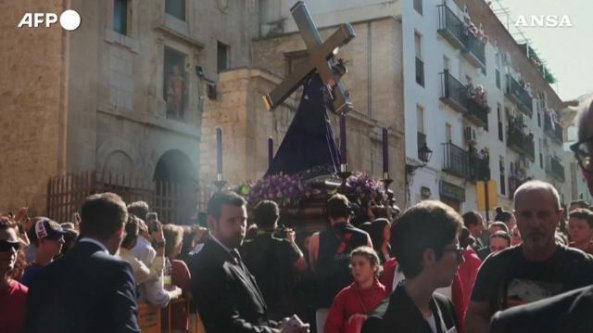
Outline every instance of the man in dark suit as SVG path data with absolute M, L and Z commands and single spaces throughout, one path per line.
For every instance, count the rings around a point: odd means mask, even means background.
M 266 304 L 254 278 L 243 263 L 237 249 L 242 243 L 246 233 L 247 216 L 246 203 L 243 198 L 232 192 L 218 192 L 210 200 L 207 208 L 210 237 L 206 242 L 202 250 L 192 258 L 190 265 L 192 278 L 191 283 L 193 298 L 205 327 L 207 333 L 222 333 L 261 332 L 270 333 L 307 332 L 307 326 L 298 324 L 293 321 L 285 321 L 280 325 L 268 319 Z
M 491 332 L 547 333 L 578 332 L 593 332 L 593 284 L 549 298 L 496 313 L 491 322 Z M 581 102 L 580 118 L 578 124 L 578 141 L 569 148 L 574 152 L 590 191 L 593 195 L 593 93 Z
M 107 332 L 120 333 L 140 332 L 137 322 L 136 287 L 131 268 L 129 264 L 113 256 L 118 250 L 124 235 L 124 225 L 128 217 L 126 205 L 118 195 L 111 193 L 94 194 L 86 198 L 81 210 L 81 237 L 77 244 L 65 255 L 44 268 L 30 287 L 27 301 L 25 333 L 103 333 Z

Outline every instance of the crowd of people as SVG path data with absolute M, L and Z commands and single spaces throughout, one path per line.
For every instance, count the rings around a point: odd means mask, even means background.
M 311 332 L 324 333 L 451 332 L 591 332 L 593 303 L 593 212 L 586 202 L 573 202 L 565 213 L 557 191 L 551 184 L 533 179 L 519 186 L 514 194 L 513 212 L 497 208 L 494 220 L 486 220 L 476 211 L 461 213 L 439 201 L 425 200 L 401 212 L 389 202 L 367 200 L 362 209 L 343 194 L 333 194 L 326 203 L 327 229 L 310 234 L 299 244 L 295 230 L 278 225 L 280 210 L 274 201 L 261 201 L 248 216 L 247 201 L 235 192 L 219 191 L 210 198 L 207 209 L 207 227 L 163 224 L 145 201 L 127 204 L 115 193 L 102 193 L 89 196 L 71 222 L 58 223 L 46 217 L 28 217 L 27 208 L 0 217 L 0 330 L 7 333 L 139 332 L 138 307 L 143 303 L 162 309 L 181 297 L 186 301 L 171 305 L 170 327 L 176 332 L 189 332 L 190 314 L 197 314 L 206 333 L 250 332 L 283 333 Z M 579 141 L 572 146 L 588 186 L 593 194 L 593 106 L 580 118 Z

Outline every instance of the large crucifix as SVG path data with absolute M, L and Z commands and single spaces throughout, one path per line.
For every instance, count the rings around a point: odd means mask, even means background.
M 264 98 L 265 104 L 269 111 L 279 105 L 295 91 L 313 73 L 317 71 L 332 100 L 333 111 L 337 113 L 348 113 L 352 108 L 347 91 L 339 80 L 345 72 L 345 68 L 341 60 L 335 60 L 334 50 L 347 43 L 355 37 L 354 30 L 349 23 L 342 24 L 324 43 L 303 1 L 298 1 L 291 9 L 292 15 L 307 47 L 308 58 L 281 83 Z

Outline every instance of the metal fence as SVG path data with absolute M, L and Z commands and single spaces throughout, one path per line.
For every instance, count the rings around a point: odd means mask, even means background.
M 179 224 L 187 224 L 196 219 L 198 211 L 205 211 L 207 202 L 211 194 L 209 188 L 200 187 L 193 183 L 186 184 L 147 180 L 114 173 L 100 173 L 96 171 L 88 171 L 75 174 L 71 174 L 53 177 L 49 180 L 48 187 L 47 205 L 48 209 L 47 216 L 59 222 L 73 221 L 73 214 L 79 210 L 85 198 L 91 194 L 105 192 L 113 192 L 121 196 L 126 203 L 141 200 L 146 201 L 149 205 L 151 210 L 157 212 L 161 221 Z

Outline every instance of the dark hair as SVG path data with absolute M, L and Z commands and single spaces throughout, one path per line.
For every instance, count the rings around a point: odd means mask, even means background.
M 255 222 L 259 228 L 273 228 L 279 217 L 279 208 L 277 204 L 273 201 L 269 200 L 263 200 L 256 205 L 254 209 L 254 216 Z
M 575 205 L 582 209 L 589 209 L 589 206 L 587 202 L 583 200 L 578 200 L 570 202 L 569 206 Z
M 227 191 L 222 191 L 214 194 L 210 199 L 208 203 L 207 212 L 208 215 L 213 216 L 217 221 L 220 217 L 223 205 L 230 205 L 234 206 L 239 207 L 246 205 L 245 199 L 239 195 L 233 192 Z
M 503 210 L 503 208 L 501 207 L 496 207 L 495 212 L 496 210 L 496 214 L 494 220 L 497 221 L 503 222 L 506 224 L 508 224 L 513 215 L 511 212 Z
M 177 225 L 171 224 L 164 224 L 163 229 L 164 237 L 166 242 L 165 247 L 165 256 L 169 258 L 172 254 L 174 248 L 182 244 L 183 238 L 183 228 Z M 169 259 L 175 259 L 174 257 Z
M 334 194 L 327 202 L 326 210 L 329 218 L 333 218 L 350 217 L 352 210 L 350 206 L 350 203 L 346 196 L 339 194 Z
M 498 231 L 492 234 L 491 234 L 489 238 L 491 239 L 496 238 L 500 238 L 506 240 L 510 246 L 512 242 L 511 240 L 511 236 L 506 232 L 502 231 Z
M 593 213 L 591 210 L 587 209 L 580 208 L 573 211 L 569 214 L 569 218 L 575 218 L 582 219 L 586 221 L 590 228 L 593 228 Z
M 468 228 L 467 227 L 463 227 L 460 232 L 459 237 L 460 248 L 461 247 L 465 249 L 465 248 L 474 244 L 475 243 L 475 239 L 470 233 Z
M 129 214 L 133 214 L 137 217 L 145 221 L 146 217 L 146 216 L 149 211 L 149 206 L 147 202 L 143 201 L 138 201 L 131 203 L 127 206 L 128 212 Z
M 579 111 L 578 120 L 577 122 L 578 126 L 578 131 L 577 135 L 579 140 L 585 140 L 592 134 L 588 133 L 588 128 L 589 124 L 588 123 L 590 115 L 593 111 L 593 101 L 589 95 L 585 101 L 580 101 L 578 107 Z
M 390 226 L 390 221 L 385 218 L 379 218 L 374 221 L 370 223 L 368 230 L 366 230 L 369 234 L 375 251 L 380 252 L 384 241 L 384 231 L 385 227 Z
M 467 228 L 479 224 L 480 222 L 481 215 L 476 211 L 471 211 L 467 212 L 462 215 L 463 221 L 464 226 Z
M 462 227 L 462 218 L 454 209 L 438 201 L 429 200 L 423 201 L 408 209 L 400 216 L 392 228 L 391 241 L 391 245 L 394 253 L 406 277 L 413 278 L 422 272 L 422 260 L 423 254 L 426 249 L 432 249 L 439 260 L 442 256 L 444 248 L 455 239 Z
M 77 241 L 79 234 L 75 229 L 65 229 L 64 239 L 64 243 L 61 250 L 60 255 L 63 255 L 75 245 Z
M 128 220 L 126 224 L 125 229 L 126 234 L 122 242 L 121 246 L 125 248 L 129 249 L 134 246 L 139 234 L 140 228 L 140 219 L 134 215 L 130 214 Z
M 96 237 L 102 240 L 110 238 L 116 232 L 123 227 L 128 218 L 128 214 L 126 206 L 124 202 L 119 195 L 109 192 L 105 193 L 95 194 L 86 197 L 81 209 L 81 221 L 80 226 L 81 236 L 87 236 Z
M 489 227 L 489 229 L 493 227 L 497 227 L 501 228 L 502 230 L 508 234 L 510 231 L 507 225 L 503 222 L 499 221 L 494 221 Z

